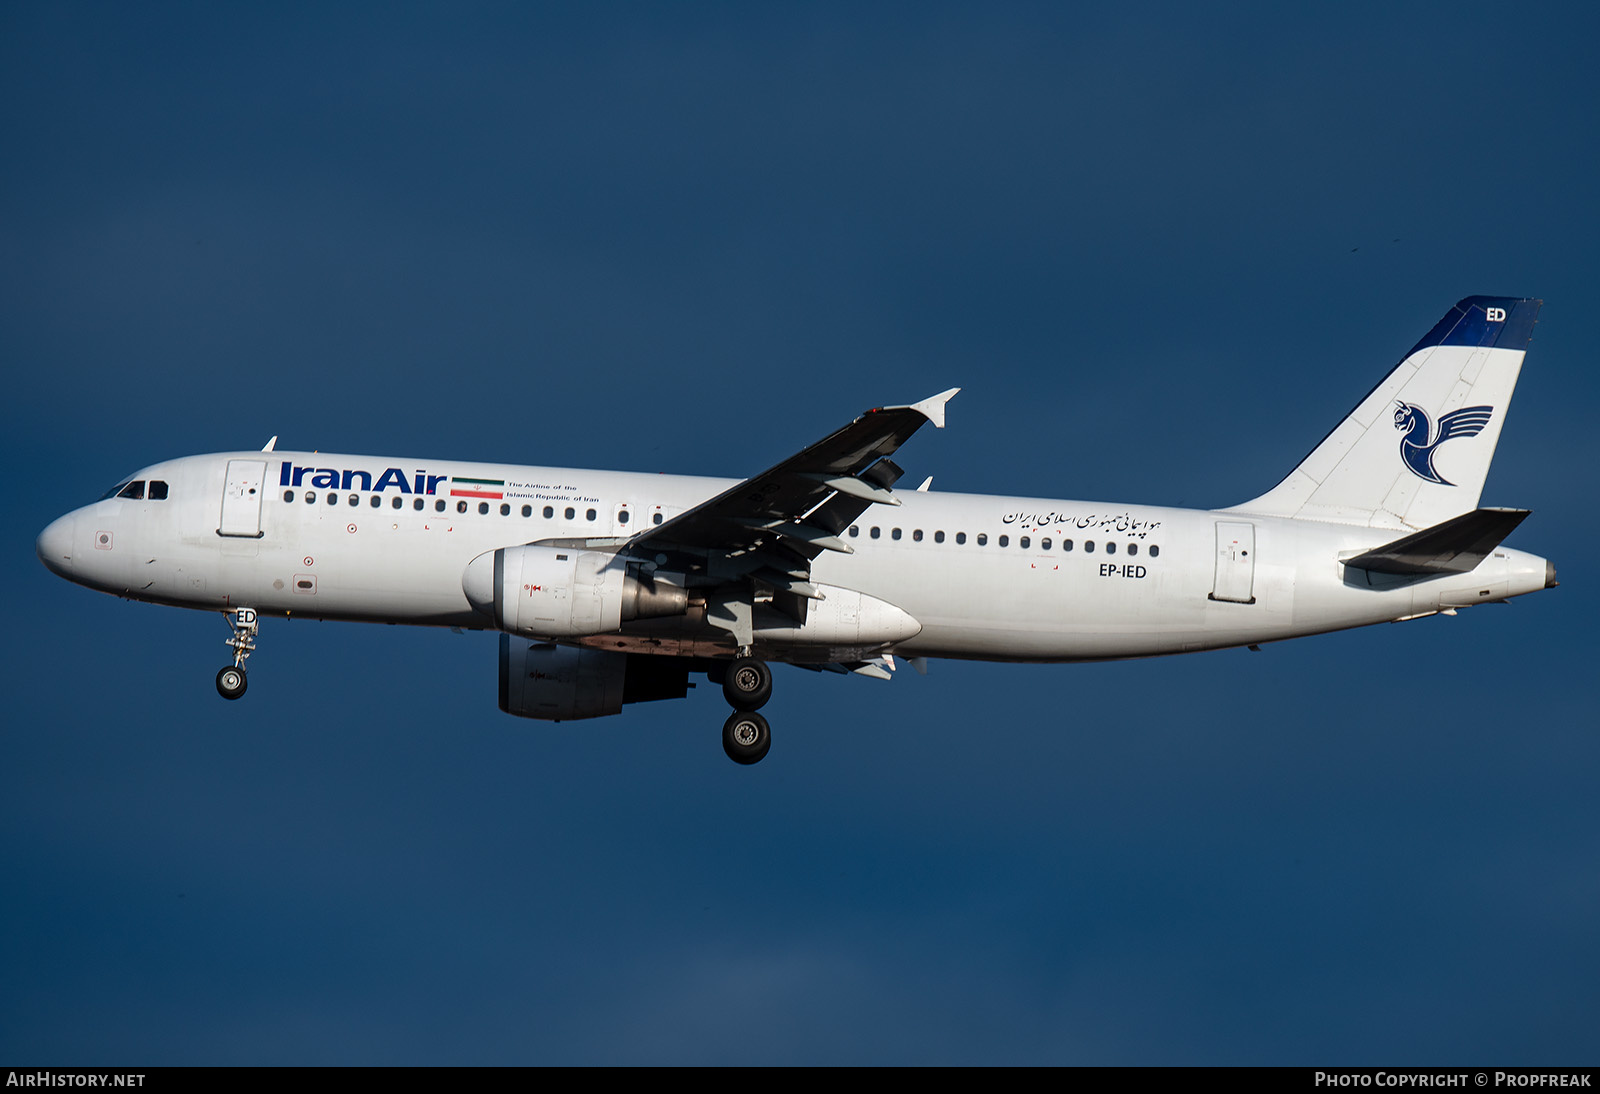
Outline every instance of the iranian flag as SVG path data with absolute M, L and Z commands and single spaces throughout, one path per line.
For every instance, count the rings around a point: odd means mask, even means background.
M 452 476 L 450 493 L 451 497 L 466 497 L 498 500 L 503 498 L 504 480 L 492 480 Z

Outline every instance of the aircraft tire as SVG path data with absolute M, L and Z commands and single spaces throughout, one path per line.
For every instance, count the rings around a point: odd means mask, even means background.
M 738 658 L 726 670 L 723 681 L 723 689 L 726 701 L 738 712 L 752 712 L 761 709 L 770 699 L 772 692 L 772 676 L 770 668 L 765 662 L 752 658 Z
M 244 668 L 230 665 L 219 670 L 216 679 L 216 687 L 219 695 L 228 700 L 237 700 L 245 693 L 247 686 L 247 677 Z
M 726 754 L 735 762 L 742 765 L 755 764 L 765 757 L 770 748 L 771 736 L 769 724 L 761 715 L 752 711 L 735 711 L 726 721 L 723 728 L 723 744 Z

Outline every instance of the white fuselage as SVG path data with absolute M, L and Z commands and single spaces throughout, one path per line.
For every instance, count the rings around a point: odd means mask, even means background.
M 1415 577 L 1384 576 L 1342 566 L 1341 560 L 1396 538 L 1393 530 L 1216 511 L 984 495 L 899 491 L 900 507 L 872 505 L 842 537 L 855 553 L 825 552 L 813 565 L 814 582 L 859 592 L 907 612 L 921 628 L 886 651 L 905 655 L 1015 661 L 1065 661 L 1146 656 L 1251 644 L 1417 616 L 1535 591 L 1551 580 L 1545 560 L 1501 546 L 1468 574 Z M 466 600 L 461 578 L 472 559 L 496 548 L 552 539 L 628 538 L 729 489 L 737 480 L 664 475 L 279 452 L 242 452 L 177 459 L 143 469 L 133 479 L 167 484 L 165 499 L 114 497 L 83 507 L 53 523 L 39 538 L 40 556 L 52 570 L 81 584 L 132 599 L 220 611 L 249 606 L 266 615 L 480 628 L 493 625 Z M 637 652 L 701 655 L 733 652 L 727 636 L 693 616 L 643 621 L 585 643 Z M 791 657 L 805 645 L 804 633 L 767 652 Z M 242 482 L 239 467 L 263 464 L 256 482 Z M 482 480 L 482 491 L 463 491 L 462 480 Z

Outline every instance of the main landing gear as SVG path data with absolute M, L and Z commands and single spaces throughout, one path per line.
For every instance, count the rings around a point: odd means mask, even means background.
M 745 649 L 725 671 L 723 678 L 723 694 L 734 710 L 723 726 L 723 747 L 730 759 L 739 764 L 748 765 L 759 762 L 771 748 L 771 733 L 769 723 L 757 712 L 770 699 L 772 691 L 772 673 L 766 663 L 749 656 Z
M 245 693 L 248 681 L 244 663 L 255 648 L 255 638 L 258 632 L 258 620 L 256 610 L 249 608 L 239 608 L 224 615 L 234 634 L 224 643 L 234 649 L 234 663 L 219 670 L 216 679 L 217 692 L 225 699 L 236 700 Z

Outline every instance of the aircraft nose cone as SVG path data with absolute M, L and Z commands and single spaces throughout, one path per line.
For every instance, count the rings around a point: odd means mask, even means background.
M 36 541 L 36 553 L 46 567 L 60 576 L 70 576 L 76 517 L 69 514 L 54 521 L 41 532 Z

